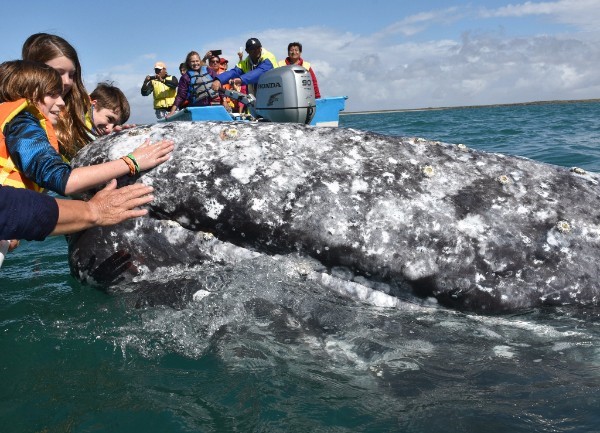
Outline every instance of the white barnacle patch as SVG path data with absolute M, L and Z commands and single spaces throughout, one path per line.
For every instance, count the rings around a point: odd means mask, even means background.
M 435 172 L 434 168 L 430 165 L 427 165 L 423 167 L 421 171 L 422 171 L 423 175 L 428 178 L 432 178 L 435 174 Z
M 367 182 L 362 179 L 358 178 L 360 179 L 355 179 L 352 181 L 351 190 L 352 193 L 365 192 L 367 192 L 369 186 Z
M 259 212 L 263 210 L 265 207 L 266 200 L 265 199 L 253 198 L 252 201 L 252 210 Z
M 224 207 L 224 205 L 220 204 L 216 199 L 212 198 L 211 198 L 204 202 L 204 207 L 206 211 L 206 215 L 210 218 L 216 220 L 220 214 Z
M 392 164 L 397 164 L 398 162 L 399 161 L 393 158 L 391 156 L 388 160 L 389 163 Z
M 386 172 L 384 172 L 381 176 L 383 177 L 386 183 L 390 185 L 394 183 L 395 177 L 392 173 Z
M 457 149 L 463 152 L 467 152 L 468 151 L 468 147 L 465 145 L 461 143 L 460 143 L 455 147 L 459 148 Z
M 456 226 L 459 231 L 472 238 L 477 238 L 481 235 L 486 232 L 487 228 L 480 215 L 473 215 L 469 214 L 464 218 L 457 222 Z
M 568 233 L 571 231 L 571 227 L 569 223 L 567 221 L 561 220 L 562 221 L 558 221 L 555 226 L 557 230 L 561 233 Z
M 511 182 L 510 178 L 506 175 L 499 175 L 497 179 L 499 183 L 504 185 L 508 184 L 512 183 Z
M 255 174 L 255 166 L 242 166 L 240 167 L 235 167 L 230 171 L 231 176 L 238 180 L 240 183 L 245 184 L 249 183 L 251 176 Z
M 336 194 L 339 192 L 340 188 L 339 183 L 336 181 L 330 183 L 326 182 L 323 181 L 323 182 L 332 193 Z
M 192 299 L 195 302 L 199 302 L 206 297 L 210 295 L 210 292 L 207 291 L 203 289 L 202 289 L 200 290 L 199 290 L 193 294 Z
M 529 237 L 522 234 L 520 236 L 523 243 L 527 245 L 531 245 L 532 244 L 532 240 Z
M 570 173 L 571 172 L 582 175 L 586 174 L 586 171 L 584 169 L 577 167 L 573 167 L 570 169 Z

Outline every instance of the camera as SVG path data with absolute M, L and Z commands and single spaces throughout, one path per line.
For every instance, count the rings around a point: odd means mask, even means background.
M 210 50 L 213 56 L 221 56 L 222 52 L 222 50 Z

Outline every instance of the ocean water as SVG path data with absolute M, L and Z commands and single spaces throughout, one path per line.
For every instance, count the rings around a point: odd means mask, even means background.
M 77 282 L 69 274 L 66 243 L 60 236 L 41 243 L 23 243 L 0 268 L 0 432 L 309 432 L 599 432 L 600 424 L 600 309 L 552 308 L 499 316 L 467 314 L 446 309 L 426 301 L 407 300 L 397 307 L 387 308 L 335 294 L 313 283 L 289 275 L 260 258 L 234 268 L 200 269 L 196 276 L 213 294 L 201 302 L 192 302 L 179 309 L 163 306 L 136 308 L 127 296 L 111 296 Z M 582 102 L 347 115 L 341 116 L 341 126 L 394 135 L 415 136 L 455 143 L 487 151 L 514 154 L 549 163 L 600 172 L 600 102 Z

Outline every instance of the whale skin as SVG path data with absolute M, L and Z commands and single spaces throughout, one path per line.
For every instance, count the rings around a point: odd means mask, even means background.
M 173 139 L 176 147 L 169 161 L 138 176 L 119 178 L 119 186 L 137 181 L 154 187 L 155 200 L 148 206 L 149 216 L 110 227 L 94 228 L 69 237 L 69 261 L 73 277 L 113 292 L 139 288 L 174 291 L 169 277 L 203 282 L 197 266 L 209 263 L 232 266 L 261 254 L 289 262 L 296 271 L 336 278 L 338 282 L 368 287 L 399 299 L 434 298 L 443 306 L 482 313 L 499 313 L 555 305 L 597 305 L 599 301 L 600 201 L 599 174 L 541 163 L 525 158 L 484 152 L 457 145 L 411 137 L 397 137 L 344 128 L 317 128 L 303 125 L 272 123 L 175 122 L 138 127 L 107 136 L 85 147 L 72 162 L 74 166 L 94 164 L 123 157 L 146 139 Z M 162 269 L 160 285 L 152 276 Z

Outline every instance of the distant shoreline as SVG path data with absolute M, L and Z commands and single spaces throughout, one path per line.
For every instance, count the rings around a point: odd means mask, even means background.
M 582 100 L 561 100 L 539 101 L 517 103 L 495 104 L 480 105 L 460 106 L 434 107 L 417 108 L 407 109 L 396 109 L 378 110 L 366 111 L 340 112 L 340 116 L 348 115 L 365 114 L 388 113 L 419 111 L 430 111 L 454 109 L 462 109 L 479 108 L 494 107 L 517 106 L 539 105 L 552 104 L 586 103 L 596 102 L 600 102 L 600 99 L 584 99 Z

